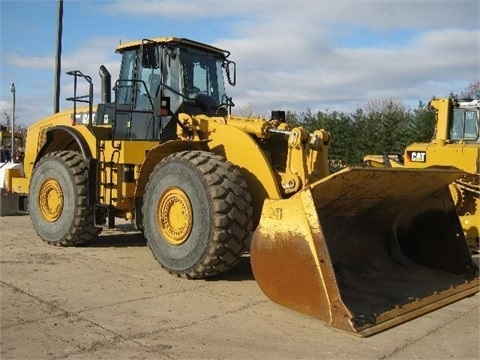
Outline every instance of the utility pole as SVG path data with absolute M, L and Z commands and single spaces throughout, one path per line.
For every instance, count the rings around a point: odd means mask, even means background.
M 58 0 L 57 28 L 57 36 L 56 57 L 55 68 L 56 74 L 55 72 L 54 101 L 54 113 L 59 113 L 60 86 L 61 66 L 62 40 L 63 20 L 63 0 Z
M 11 162 L 13 163 L 15 159 L 14 144 L 15 146 L 15 132 L 14 128 L 15 116 L 15 108 L 16 100 L 15 91 L 16 93 L 15 85 L 13 82 L 10 86 L 10 90 L 12 94 L 13 99 L 12 100 L 12 108 L 11 129 Z

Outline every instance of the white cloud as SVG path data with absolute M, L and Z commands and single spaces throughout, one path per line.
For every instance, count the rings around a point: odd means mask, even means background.
M 405 100 L 414 105 L 420 100 L 427 102 L 432 95 L 447 96 L 452 91 L 460 91 L 468 84 L 479 78 L 480 54 L 479 29 L 461 29 L 462 22 L 449 20 L 448 27 L 442 29 L 439 25 L 446 16 L 441 16 L 431 29 L 420 31 L 416 30 L 399 44 L 384 34 L 372 33 L 384 37 L 387 44 L 370 43 L 360 44 L 351 47 L 338 41 L 332 27 L 322 27 L 308 21 L 316 16 L 302 15 L 303 24 L 293 18 L 284 26 L 280 26 L 283 15 L 276 19 L 258 24 L 251 22 L 236 27 L 235 40 L 223 38 L 214 45 L 232 50 L 232 59 L 238 62 L 238 85 L 246 91 L 237 88 L 233 94 L 244 103 L 253 104 L 261 108 L 273 102 L 289 109 L 301 110 L 307 107 L 321 108 L 333 103 L 340 104 L 340 109 L 348 110 L 348 104 L 360 105 L 379 97 L 393 97 Z M 472 17 L 467 14 L 471 9 L 456 9 L 456 13 L 462 13 L 464 21 Z M 376 22 L 372 15 L 372 26 L 382 25 L 384 20 Z M 439 13 L 434 8 L 425 22 Z M 352 11 L 346 17 L 350 18 L 359 5 L 354 3 Z M 446 3 L 447 8 L 441 8 L 446 13 L 453 6 Z M 241 33 L 241 27 L 248 29 L 245 34 Z M 419 5 L 433 5 L 425 1 Z M 420 20 L 421 16 L 417 14 L 415 19 Z M 345 6 L 345 1 L 339 4 Z
M 118 70 L 119 66 L 120 55 L 115 55 L 114 50 L 118 43 L 118 39 L 108 38 L 92 38 L 80 44 L 73 52 L 62 54 L 62 71 L 65 72 L 70 70 L 81 69 L 86 74 L 90 74 L 98 72 L 99 64 L 105 63 L 111 66 Z M 39 57 L 32 57 L 15 53 L 11 53 L 4 56 L 5 62 L 18 68 L 44 70 L 54 70 L 55 64 L 55 60 L 54 55 Z
M 134 1 L 128 0 L 118 0 L 103 6 L 110 12 L 133 15 L 134 16 L 161 16 L 178 19 L 182 19 L 217 18 L 225 16 L 237 16 L 245 14 L 252 14 L 259 10 L 268 10 L 271 4 L 266 1 L 230 1 L 212 0 L 202 1 L 186 0 L 182 1 L 174 0 L 138 0 Z
M 455 24 L 463 26 L 478 26 L 478 13 L 480 5 L 477 0 L 350 0 L 245 0 L 241 1 L 223 0 L 154 0 L 118 0 L 103 6 L 111 12 L 125 14 L 133 16 L 162 16 L 178 19 L 196 19 L 200 18 L 211 19 L 217 19 L 226 16 L 238 18 L 250 17 L 257 21 L 261 18 L 267 22 L 277 21 L 287 26 L 293 22 L 301 24 L 307 24 L 311 21 L 324 25 L 333 24 L 360 26 L 365 26 L 370 28 L 389 29 L 397 27 L 408 28 L 441 28 Z
M 192 21 L 191 33 L 194 40 L 203 41 L 195 36 L 195 20 L 208 20 L 227 19 L 225 31 L 211 36 L 216 39 L 212 45 L 232 51 L 231 59 L 237 62 L 237 87 L 227 89 L 239 108 L 252 103 L 257 110 L 264 113 L 272 109 L 286 109 L 298 111 L 327 108 L 343 111 L 352 111 L 370 101 L 379 98 L 397 98 L 414 105 L 420 100 L 428 101 L 432 95 L 446 96 L 452 91 L 460 92 L 470 83 L 480 78 L 480 42 L 479 17 L 480 5 L 478 1 L 381 0 L 292 1 L 254 0 L 244 1 L 172 1 L 134 1 L 121 0 L 111 3 L 98 3 L 104 17 L 107 13 L 128 14 L 132 22 L 140 24 L 143 19 L 162 18 Z M 97 102 L 100 85 L 97 68 L 103 63 L 115 79 L 118 73 L 120 57 L 113 52 L 119 37 L 99 38 L 88 38 L 71 52 L 63 54 L 62 69 L 77 69 L 93 77 Z M 17 67 L 53 71 L 53 56 L 29 57 L 10 52 L 4 59 Z M 33 96 L 28 99 L 29 111 L 49 111 L 51 100 L 41 102 Z M 72 78 L 62 75 L 62 98 L 72 94 Z M 53 80 L 42 90 L 46 94 L 53 94 Z M 175 35 L 175 28 L 170 33 L 157 35 Z M 61 107 L 71 107 L 63 101 Z
M 19 68 L 27 69 L 48 70 L 53 70 L 54 66 L 54 58 L 46 56 L 44 57 L 30 57 L 26 56 L 16 53 L 11 53 L 6 56 L 6 62 L 11 64 Z
M 91 77 L 94 84 L 94 98 L 97 103 L 100 98 L 100 78 L 98 74 L 100 65 L 105 65 L 114 80 L 119 72 L 121 56 L 114 52 L 118 42 L 118 38 L 107 38 L 100 37 L 89 39 L 80 45 L 72 52 L 62 54 L 62 61 L 60 110 L 72 107 L 72 103 L 64 99 L 73 95 L 73 77 L 66 74 L 67 71 L 80 70 L 83 74 Z M 53 102 L 54 72 L 55 60 L 54 55 L 39 57 L 31 57 L 15 53 L 11 53 L 4 56 L 5 62 L 11 65 L 24 70 L 46 70 L 52 75 L 48 82 L 40 79 L 36 80 L 29 78 L 23 80 L 23 85 L 18 86 L 17 97 L 17 112 L 24 123 L 31 123 L 51 114 L 53 107 Z M 78 94 L 88 94 L 88 82 L 78 80 Z M 1 102 L 0 111 L 11 107 L 10 102 Z M 29 86 L 29 91 L 26 95 L 23 87 Z M 22 83 L 22 79 L 17 79 L 19 84 Z

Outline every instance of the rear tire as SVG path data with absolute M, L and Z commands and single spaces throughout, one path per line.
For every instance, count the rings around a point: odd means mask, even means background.
M 87 207 L 88 169 L 86 162 L 80 153 L 72 151 L 59 151 L 48 154 L 39 161 L 35 167 L 29 189 L 29 213 L 34 227 L 38 235 L 46 242 L 53 245 L 62 246 L 78 245 L 83 244 L 100 234 L 102 229 L 94 226 L 94 216 L 93 207 Z
M 186 151 L 170 155 L 157 165 L 151 175 L 143 199 L 143 225 L 148 244 L 159 263 L 171 273 L 188 278 L 204 278 L 217 275 L 230 269 L 236 264 L 245 251 L 250 240 L 252 224 L 252 211 L 250 194 L 239 170 L 222 156 L 202 151 Z

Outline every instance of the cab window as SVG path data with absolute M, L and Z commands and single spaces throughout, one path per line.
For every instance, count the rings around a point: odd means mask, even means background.
M 119 79 L 117 83 L 116 93 L 116 97 L 117 103 L 122 104 L 133 104 L 133 95 L 134 85 L 132 81 L 130 80 L 134 78 L 134 72 L 137 55 L 137 50 L 131 50 L 129 51 L 125 51 L 122 55 L 122 62 Z
M 476 139 L 478 136 L 478 120 L 477 115 L 479 114 L 475 111 L 466 111 L 465 114 L 465 131 L 464 138 L 467 139 Z
M 453 113 L 453 117 L 452 121 L 450 125 L 450 139 L 455 140 L 474 140 L 478 138 L 478 126 L 479 120 L 477 111 L 470 111 L 463 109 L 454 109 Z

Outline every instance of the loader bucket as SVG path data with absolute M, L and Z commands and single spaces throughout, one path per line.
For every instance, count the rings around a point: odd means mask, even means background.
M 305 188 L 291 198 L 278 200 L 270 199 L 265 200 L 259 225 L 254 234 L 251 246 L 251 263 L 254 275 L 261 290 L 274 302 L 317 318 L 335 327 L 363 336 L 369 336 L 475 293 L 479 291 L 478 267 L 472 261 L 447 185 L 462 175 L 461 171 L 378 168 L 347 168 Z

